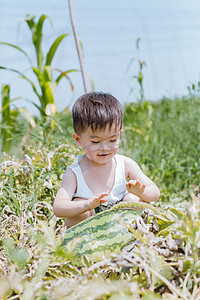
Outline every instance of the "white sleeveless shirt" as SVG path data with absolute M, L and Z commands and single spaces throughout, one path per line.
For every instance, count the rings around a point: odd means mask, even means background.
M 115 178 L 113 187 L 108 197 L 108 201 L 102 204 L 101 206 L 103 206 L 107 208 L 123 200 L 124 196 L 127 194 L 126 183 L 125 173 L 124 162 L 124 156 L 122 155 L 116 154 L 114 157 L 116 163 Z M 94 195 L 86 183 L 81 170 L 79 163 L 79 158 L 84 155 L 78 155 L 78 156 L 75 162 L 68 166 L 74 173 L 76 175 L 77 183 L 77 190 L 75 194 L 74 192 L 74 198 L 77 197 L 84 198 L 88 199 L 94 196 Z

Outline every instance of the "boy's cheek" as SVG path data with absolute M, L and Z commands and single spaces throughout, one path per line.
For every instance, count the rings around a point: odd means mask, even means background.
M 92 144 L 89 144 L 84 147 L 82 147 L 85 153 L 88 152 L 86 153 L 91 153 L 97 150 L 99 148 L 97 146 Z
M 119 147 L 119 143 L 114 144 L 116 145 L 112 145 L 111 149 L 116 150 L 117 151 Z
M 83 148 L 83 150 L 86 155 L 92 157 L 90 158 L 94 158 L 96 153 L 96 149 L 95 149 L 91 147 L 85 147 L 87 148 Z

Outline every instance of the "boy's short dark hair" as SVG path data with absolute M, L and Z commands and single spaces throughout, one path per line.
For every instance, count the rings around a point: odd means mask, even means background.
M 122 106 L 118 100 L 115 97 L 108 93 L 98 92 L 91 92 L 83 95 L 78 98 L 74 104 L 72 110 L 72 114 L 74 131 L 78 134 L 80 134 L 86 130 L 89 127 L 94 131 L 98 129 L 106 129 L 107 125 L 111 127 L 114 123 L 116 127 L 122 128 L 123 120 L 123 111 Z

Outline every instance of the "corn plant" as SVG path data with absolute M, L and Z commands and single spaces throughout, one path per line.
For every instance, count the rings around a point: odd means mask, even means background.
M 6 141 L 8 140 L 6 139 L 10 137 L 10 134 L 6 127 L 8 127 L 12 122 L 9 105 L 5 107 L 9 100 L 10 89 L 9 85 L 5 86 L 6 85 L 2 86 L 2 105 L 4 108 L 1 119 L 1 136 L 2 150 L 7 152 L 7 151 L 9 148 L 10 141 Z
M 131 75 L 130 77 L 133 82 L 136 80 L 137 84 L 139 87 L 139 95 L 138 102 L 142 102 L 145 100 L 144 93 L 144 88 L 143 81 L 144 79 L 143 68 L 146 67 L 146 62 L 141 60 L 142 59 L 137 58 L 137 65 L 136 67 L 138 70 L 136 75 Z M 129 63 L 127 68 L 126 72 L 128 72 L 133 63 L 135 59 L 133 58 L 132 58 Z M 138 52 L 139 50 L 139 46 L 140 38 L 138 38 L 136 42 L 136 48 Z M 130 96 L 134 90 L 134 89 L 132 86 L 130 89 L 129 96 L 130 98 Z
M 1 115 L 2 113 L 1 120 L 0 125 L 1 125 L 0 129 L 1 135 L 1 149 L 2 151 L 7 153 L 10 149 L 11 140 L 9 139 L 11 138 L 14 125 L 14 117 L 15 119 L 17 112 L 18 114 L 17 110 L 11 110 L 10 105 L 11 100 L 10 99 L 10 86 L 8 85 L 3 85 L 2 88 L 2 106 Z
M 15 126 L 16 122 L 16 118 L 21 115 L 19 114 L 23 114 L 26 120 L 33 129 L 36 125 L 34 119 L 30 113 L 26 108 L 19 108 L 11 107 L 11 104 L 19 98 L 10 99 L 10 85 L 2 85 L 2 91 L 1 89 L 2 99 L 2 108 L 0 112 L 1 113 L 0 128 L 1 152 L 9 153 L 11 149 L 11 144 L 14 136 L 16 132 L 16 128 Z
M 55 112 L 56 110 L 55 101 L 55 94 L 56 88 L 59 83 L 61 79 L 65 77 L 68 81 L 70 85 L 71 90 L 75 89 L 68 75 L 68 74 L 77 70 L 73 69 L 62 71 L 59 69 L 54 69 L 51 65 L 56 52 L 60 44 L 67 34 L 63 34 L 58 37 L 52 44 L 45 56 L 42 49 L 43 27 L 44 22 L 47 18 L 51 21 L 49 17 L 45 15 L 41 15 L 38 21 L 35 20 L 36 16 L 27 15 L 25 21 L 29 28 L 32 36 L 32 41 L 36 56 L 37 63 L 33 63 L 28 53 L 18 46 L 11 43 L 0 42 L 0 44 L 11 47 L 23 54 L 28 61 L 29 65 L 29 69 L 31 69 L 33 74 L 36 78 L 36 82 L 34 81 L 24 73 L 18 70 L 10 68 L 4 66 L 0 66 L 0 69 L 10 71 L 16 73 L 23 79 L 28 82 L 31 86 L 40 103 L 40 106 L 32 101 L 31 102 L 40 112 L 41 116 L 49 115 L 48 110 Z M 55 80 L 53 78 L 53 71 L 59 72 L 59 74 Z M 37 81 L 39 84 L 39 90 L 37 85 Z

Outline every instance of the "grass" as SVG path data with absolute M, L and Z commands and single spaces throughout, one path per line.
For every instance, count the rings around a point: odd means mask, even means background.
M 199 165 L 200 159 L 200 123 L 199 119 L 200 111 L 200 98 L 189 97 L 189 99 L 185 98 L 171 100 L 166 98 L 157 103 L 144 103 L 125 105 L 124 121 L 125 133 L 122 144 L 122 151 L 125 155 L 129 155 L 135 159 L 144 169 L 149 176 L 154 179 L 163 192 L 162 199 L 167 198 L 167 202 L 173 194 L 179 194 L 183 191 L 190 195 L 190 189 L 198 186 L 199 182 L 200 169 Z
M 199 188 L 200 166 L 199 162 L 200 144 L 200 124 L 199 119 L 200 111 L 200 99 L 192 96 L 190 98 L 164 99 L 156 103 L 143 102 L 127 104 L 124 108 L 124 130 L 120 148 L 120 152 L 135 159 L 147 175 L 155 181 L 161 190 L 161 199 L 156 205 L 162 212 L 162 216 L 157 219 L 151 216 L 149 226 L 154 229 L 157 222 L 162 227 L 170 216 L 170 226 L 157 232 L 153 231 L 148 234 L 138 231 L 132 235 L 139 237 L 139 241 L 134 240 L 135 246 L 132 252 L 126 252 L 119 255 L 114 254 L 106 259 L 102 258 L 100 262 L 94 262 L 85 256 L 77 260 L 72 254 L 77 241 L 73 241 L 66 250 L 60 247 L 65 229 L 64 220 L 54 217 L 52 209 L 52 204 L 57 191 L 60 186 L 62 175 L 67 165 L 74 161 L 76 157 L 80 152 L 73 143 L 71 135 L 73 131 L 70 112 L 60 113 L 53 117 L 44 119 L 35 118 L 36 128 L 31 128 L 26 119 L 21 116 L 17 115 L 17 127 L 12 130 L 13 134 L 11 142 L 12 148 L 10 155 L 2 155 L 0 170 L 0 299 L 134 299 L 181 299 L 199 299 L 200 291 L 199 281 L 200 269 L 199 250 L 200 224 L 199 220 L 200 210 L 198 194 Z

